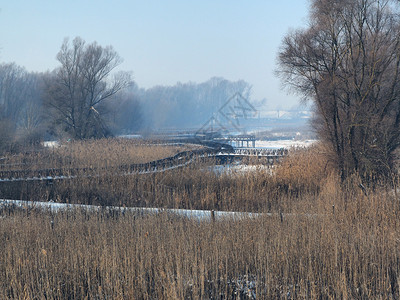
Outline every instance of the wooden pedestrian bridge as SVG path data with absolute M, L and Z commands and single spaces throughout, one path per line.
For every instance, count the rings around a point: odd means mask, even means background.
M 173 156 L 145 163 L 120 165 L 113 169 L 115 176 L 141 174 L 148 174 L 162 172 L 178 168 L 184 167 L 195 162 L 202 163 L 211 163 L 217 165 L 229 164 L 235 162 L 239 162 L 245 159 L 250 159 L 261 162 L 266 165 L 272 165 L 278 162 L 281 158 L 287 154 L 287 150 L 281 149 L 277 150 L 265 149 L 236 149 L 219 145 L 209 146 L 200 149 L 181 152 Z M 48 181 L 70 179 L 82 176 L 89 177 L 99 176 L 99 174 L 104 174 L 108 170 L 100 168 L 72 168 L 68 169 L 62 168 L 52 168 L 36 170 L 29 169 L 29 166 L 25 166 L 19 170 L 6 170 L 2 169 L 0 164 L 0 183 L 19 181 L 30 181 L 43 180 Z
M 256 137 L 253 135 L 242 134 L 240 135 L 232 135 L 224 137 L 217 137 L 212 140 L 222 143 L 228 144 L 236 148 L 255 148 Z

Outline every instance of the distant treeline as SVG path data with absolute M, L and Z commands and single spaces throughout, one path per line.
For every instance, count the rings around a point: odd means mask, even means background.
M 141 88 L 132 81 L 129 86 L 106 101 L 93 108 L 101 113 L 108 135 L 126 134 L 173 128 L 188 128 L 199 127 L 207 121 L 234 93 L 239 92 L 246 97 L 250 96 L 251 86 L 243 80 L 232 81 L 215 77 L 203 83 L 178 83 L 173 86 L 158 86 L 147 89 Z M 61 130 L 55 125 L 51 115 L 53 111 L 48 103 L 48 89 L 57 75 L 56 71 L 43 73 L 29 72 L 24 68 L 13 63 L 2 63 L 0 69 L 0 151 L 15 149 L 24 144 L 36 143 L 48 138 L 69 138 L 68 133 Z
M 231 81 L 218 77 L 214 77 L 203 83 L 178 83 L 173 86 L 157 86 L 147 89 L 142 89 L 134 84 L 127 92 L 126 99 L 136 99 L 136 104 L 142 109 L 142 114 L 141 127 L 153 129 L 188 128 L 199 128 L 213 116 L 228 99 L 238 92 L 246 98 L 250 97 L 251 87 L 248 83 L 242 80 L 235 81 Z M 122 118 L 118 128 L 123 128 L 132 131 L 132 127 L 123 127 L 128 124 L 131 117 L 129 110 L 121 109 Z M 127 104 L 130 107 L 133 103 L 128 101 Z

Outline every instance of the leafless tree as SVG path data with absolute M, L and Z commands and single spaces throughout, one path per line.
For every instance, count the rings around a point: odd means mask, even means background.
M 130 134 L 135 133 L 142 128 L 143 121 L 142 107 L 140 101 L 139 90 L 138 86 L 132 83 L 132 85 L 108 101 L 104 111 L 108 112 L 106 117 L 112 131 L 118 134 Z
M 320 134 L 321 140 L 329 144 L 333 151 L 342 179 L 355 172 L 366 178 L 377 175 L 387 176 L 393 173 L 395 153 L 400 144 L 400 20 L 399 1 L 383 0 L 378 1 L 370 0 L 312 0 L 311 5 L 310 24 L 308 28 L 294 31 L 285 36 L 278 58 L 279 66 L 278 73 L 284 82 L 296 92 L 314 102 L 316 111 L 316 127 Z
M 9 120 L 16 124 L 17 120 L 18 120 L 21 109 L 23 103 L 26 99 L 26 94 L 29 89 L 26 83 L 28 75 L 24 68 L 18 66 L 14 63 L 9 63 L 5 64 L 0 64 L 0 98 L 1 118 Z
M 111 46 L 103 47 L 99 45 L 95 42 L 91 44 L 87 44 L 81 38 L 77 37 L 70 43 L 68 39 L 65 39 L 57 56 L 57 60 L 61 63 L 60 67 L 56 69 L 51 79 L 47 83 L 47 101 L 52 110 L 52 116 L 55 124 L 74 138 L 79 139 L 94 137 L 100 137 L 107 134 L 107 130 L 100 110 L 101 104 L 129 85 L 131 81 L 129 73 L 123 72 L 112 74 L 116 67 L 121 64 L 122 60 Z
M 37 143 L 42 137 L 44 133 L 42 106 L 42 87 L 40 83 L 42 82 L 42 75 L 28 72 L 22 67 L 18 66 L 14 63 L 9 63 L 5 64 L 0 64 L 0 119 L 3 132 L 7 132 L 7 134 L 3 134 L 0 143 L 7 144 L 24 144 Z M 0 147 L 4 149 L 8 147 Z

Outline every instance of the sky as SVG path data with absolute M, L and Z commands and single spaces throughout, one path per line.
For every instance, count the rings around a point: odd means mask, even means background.
M 141 87 L 148 88 L 158 85 L 174 85 L 178 82 L 192 82 L 201 83 L 215 76 L 225 78 L 233 81 L 243 79 L 252 85 L 252 100 L 266 99 L 266 105 L 272 109 L 287 109 L 299 105 L 299 97 L 288 94 L 274 74 L 277 56 L 283 37 L 291 30 L 307 26 L 309 0 L 148 0 L 12 0 L 0 0 L 0 62 L 14 62 L 30 71 L 41 72 L 52 70 L 58 66 L 56 56 L 64 39 L 78 36 L 84 39 L 87 43 L 96 42 L 103 46 L 111 45 L 123 59 L 123 63 L 119 66 L 119 70 L 131 71 L 135 82 Z

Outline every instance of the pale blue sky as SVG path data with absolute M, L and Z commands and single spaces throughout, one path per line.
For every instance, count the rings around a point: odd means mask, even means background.
M 112 45 L 124 60 L 120 70 L 132 71 L 134 79 L 140 87 L 148 88 L 157 85 L 173 85 L 178 82 L 203 82 L 214 76 L 219 76 L 231 80 L 243 79 L 253 85 L 253 99 L 266 98 L 271 108 L 290 108 L 298 103 L 298 99 L 282 90 L 279 80 L 274 76 L 277 53 L 283 37 L 290 29 L 307 26 L 309 0 L 203 0 L 199 1 L 191 0 L 116 0 L 112 1 L 100 0 L 0 0 L 0 62 L 15 62 L 30 71 L 42 71 L 51 70 L 58 65 L 55 57 L 65 37 L 73 38 L 78 35 L 88 42 L 96 41 L 103 46 Z

